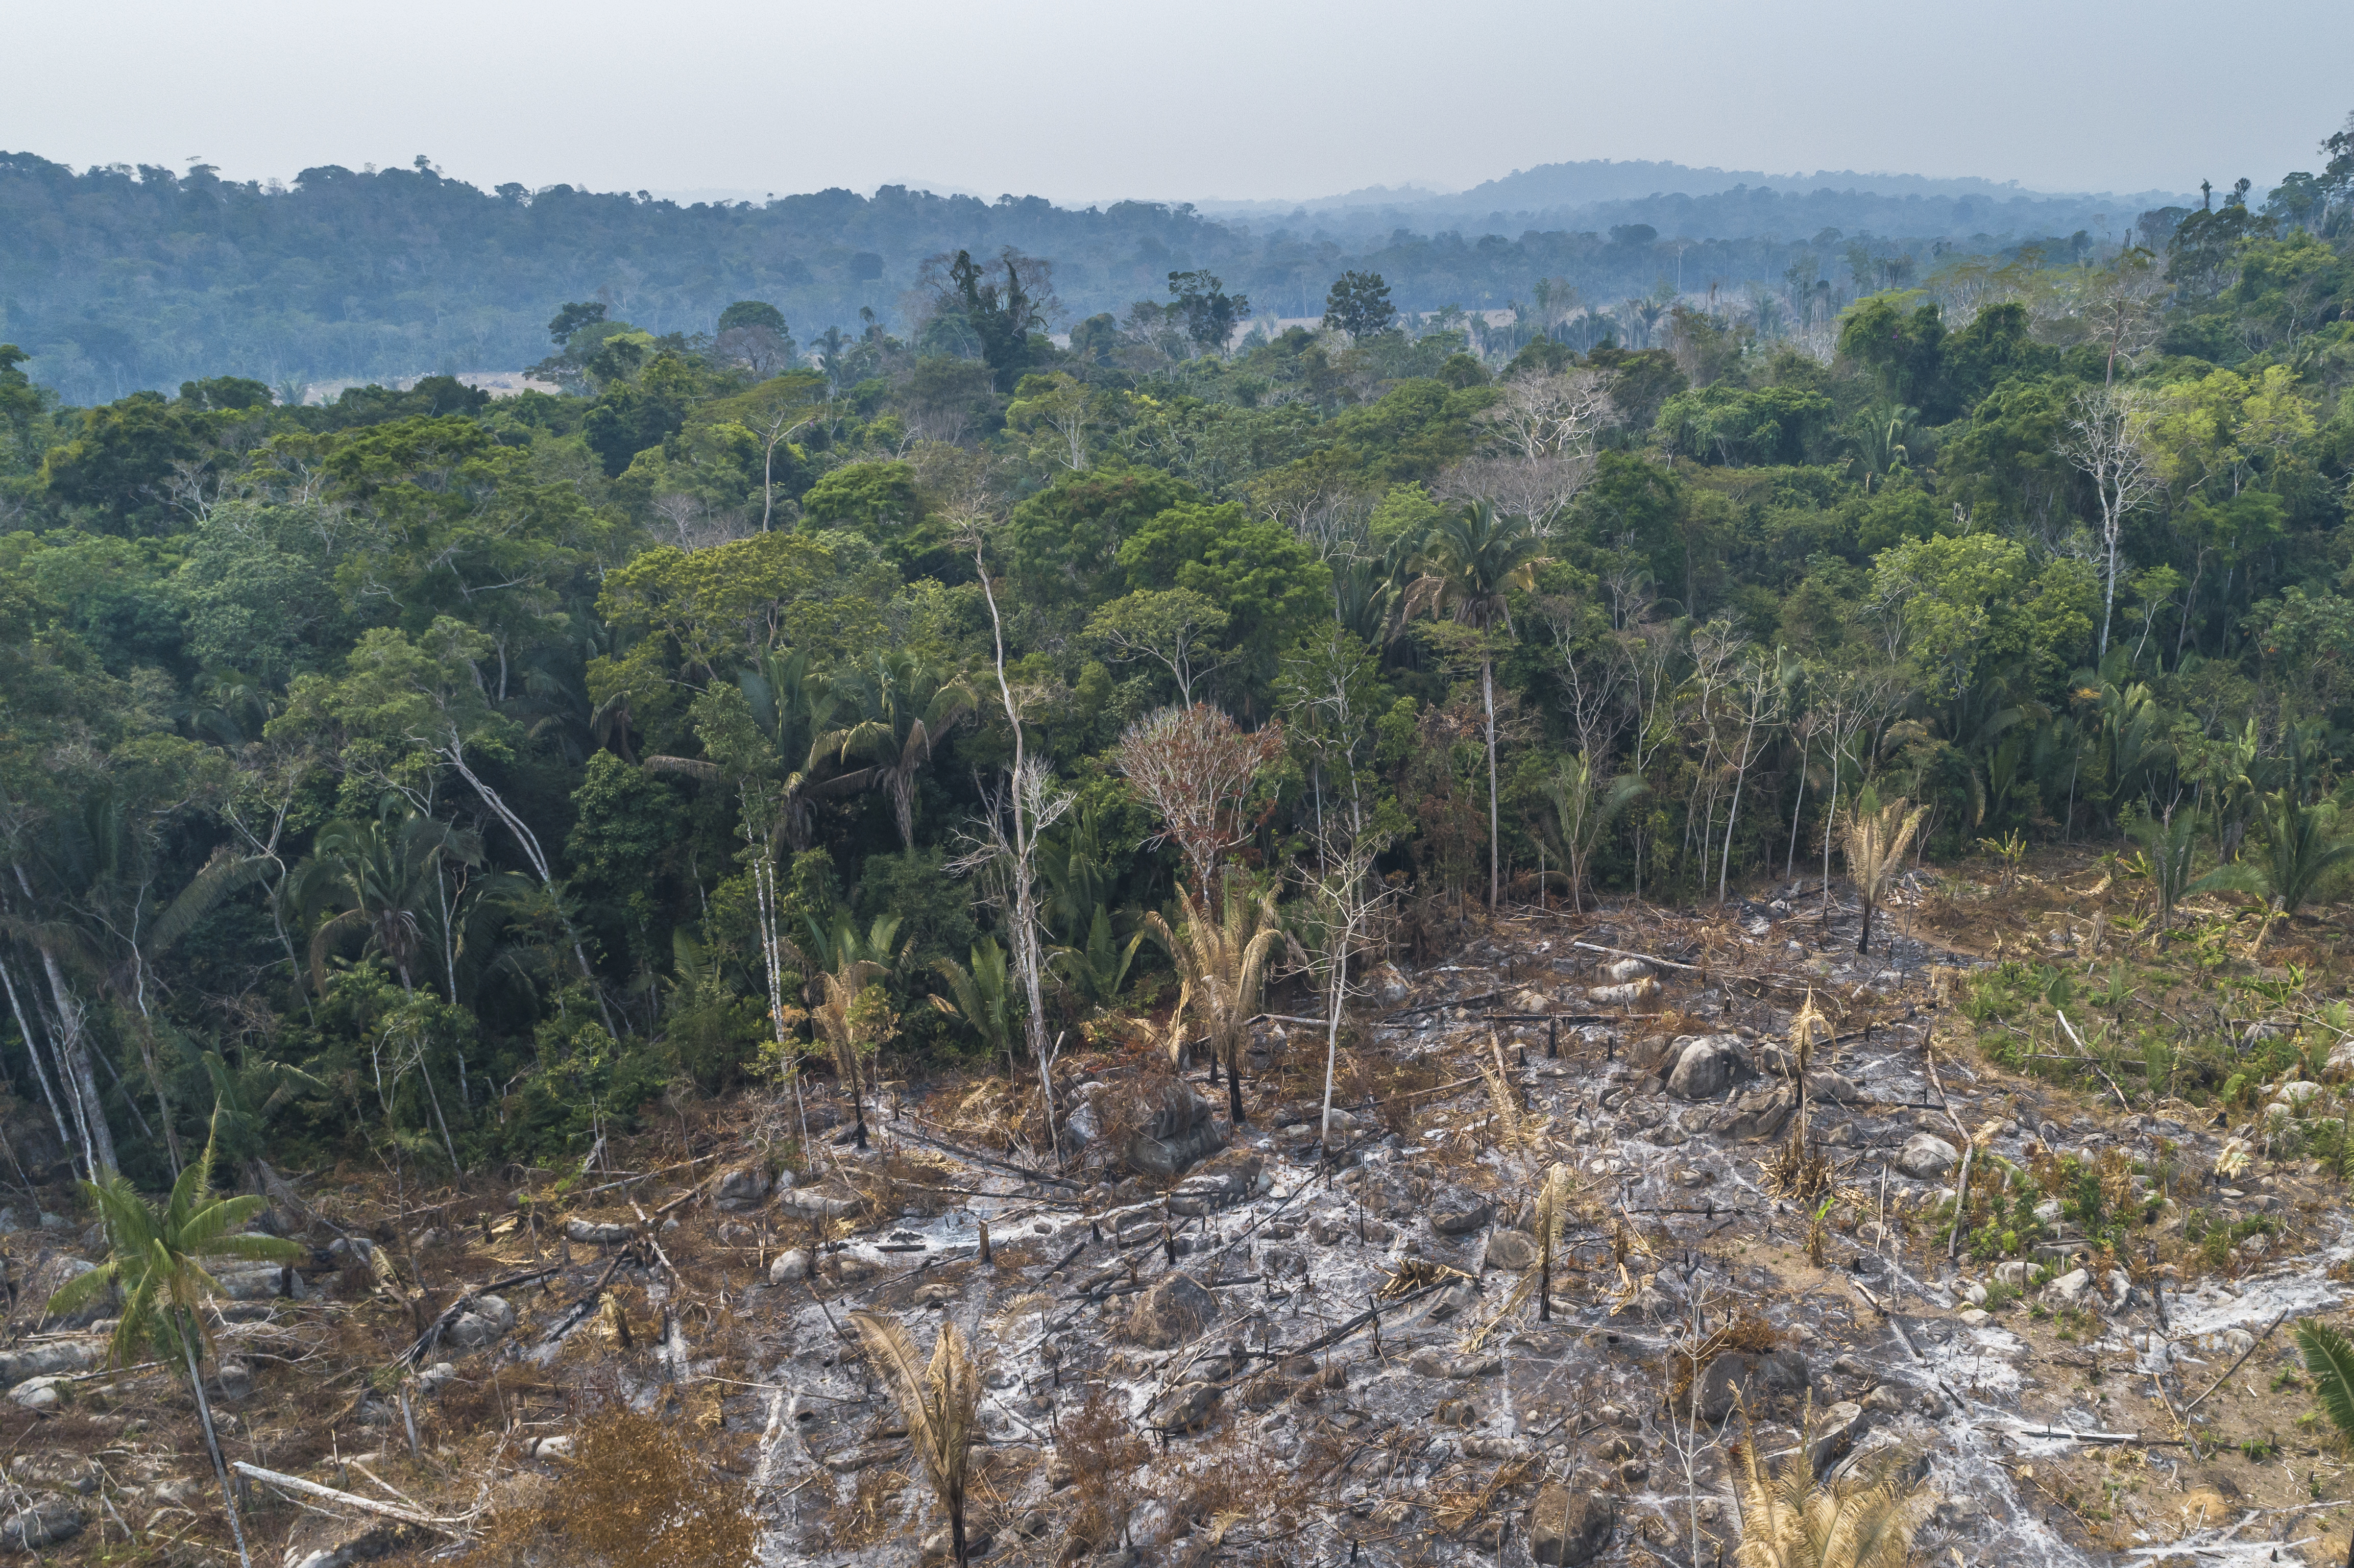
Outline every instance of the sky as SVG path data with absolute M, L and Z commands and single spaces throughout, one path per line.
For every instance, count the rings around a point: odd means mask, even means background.
M 1473 0 L 1446 8 L 1389 0 L 1198 0 L 1182 7 L 1050 0 L 899 0 L 888 5 L 548 0 L 110 0 L 104 6 L 12 7 L 0 146 L 71 164 L 208 162 L 228 178 L 288 178 L 313 164 L 405 164 L 422 153 L 447 175 L 475 183 L 762 194 L 898 183 L 1061 200 L 1304 198 L 1381 184 L 1452 190 L 1544 162 L 1611 157 L 1797 173 L 1828 169 L 1982 176 L 2049 190 L 2186 189 L 2316 167 L 2315 144 L 2354 111 L 2354 6 L 2344 0 L 1981 0 L 1969 7 L 1874 7 L 1818 0 L 1653 0 L 1604 8 L 1555 0 Z

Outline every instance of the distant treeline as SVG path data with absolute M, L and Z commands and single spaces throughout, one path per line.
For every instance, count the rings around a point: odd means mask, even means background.
M 775 301 L 804 343 L 831 327 L 898 323 L 926 259 L 962 248 L 981 256 L 1008 248 L 1051 259 L 1065 325 L 1160 292 L 1170 271 L 1212 268 L 1267 314 L 1315 315 L 1332 276 L 1352 267 L 1381 271 L 1405 311 L 1497 308 L 1527 300 L 1538 278 L 1604 306 L 1669 285 L 1691 292 L 1844 265 L 1860 243 L 1871 256 L 1920 260 L 1945 249 L 1998 250 L 2080 216 L 2063 203 L 1748 191 L 1606 204 L 1586 225 L 1508 233 L 1396 231 L 1379 240 L 1349 238 L 1341 228 L 1218 222 L 1184 207 L 1137 202 L 1073 211 L 1035 196 L 983 201 L 885 186 L 869 198 L 839 188 L 755 205 L 684 207 L 636 195 L 503 185 L 489 192 L 440 176 L 422 156 L 414 167 L 357 173 L 333 165 L 302 171 L 292 185 L 224 181 L 207 166 L 73 169 L 27 154 L 0 154 L 0 335 L 31 353 L 30 374 L 78 404 L 228 371 L 272 384 L 523 366 L 546 353 L 545 322 L 555 302 L 593 296 L 654 333 L 692 329 L 738 298 Z

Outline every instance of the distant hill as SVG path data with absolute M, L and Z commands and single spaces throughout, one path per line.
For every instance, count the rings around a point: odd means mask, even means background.
M 2031 190 L 2013 182 L 1846 171 L 1787 174 L 1695 167 L 1670 162 L 1589 160 L 1537 165 L 1453 194 L 1381 186 L 1303 201 L 1197 202 L 1204 214 L 1249 223 L 1256 230 L 1287 227 L 1338 237 L 1385 236 L 1397 228 L 1516 235 L 1530 229 L 1606 229 L 1614 225 L 1648 223 L 1666 236 L 1699 238 L 1804 237 L 1827 227 L 1889 235 L 2069 233 L 2124 228 L 2139 212 L 2196 199 L 2180 192 L 2060 193 Z

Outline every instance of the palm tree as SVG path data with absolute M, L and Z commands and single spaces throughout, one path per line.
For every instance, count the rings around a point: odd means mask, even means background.
M 2354 838 L 2338 834 L 2337 804 L 2325 800 L 2307 807 L 2299 803 L 2293 789 L 2280 789 L 2268 796 L 2257 822 L 2263 844 L 2259 855 L 2215 869 L 2190 886 L 2190 893 L 2229 888 L 2265 898 L 2268 914 L 2250 954 L 2261 949 L 2274 921 L 2294 916 L 2311 899 L 2327 874 L 2354 858 Z
M 1267 974 L 1269 957 L 1283 940 L 1272 893 L 1238 896 L 1230 877 L 1224 880 L 1224 916 L 1214 918 L 1207 900 L 1180 885 L 1176 891 L 1182 916 L 1180 933 L 1173 936 L 1157 911 L 1146 914 L 1146 925 L 1174 958 L 1181 980 L 1192 999 L 1215 1059 L 1222 1058 L 1226 1067 L 1231 1123 L 1239 1128 L 1246 1119 L 1240 1086 L 1240 1064 L 1251 1018 L 1256 1014 Z
M 843 916 L 828 930 L 810 922 L 818 962 L 789 939 L 779 938 L 779 946 L 788 960 L 811 979 L 816 1004 L 809 1011 L 812 1027 L 826 1043 L 841 1080 L 853 1097 L 857 1148 L 867 1148 L 868 1133 L 863 1112 L 865 1058 L 881 1044 L 853 1013 L 861 994 L 890 974 L 907 954 L 905 948 L 895 958 L 890 950 L 900 921 L 895 915 L 876 916 L 863 938 Z
M 117 1172 L 100 1183 L 82 1182 L 82 1191 L 100 1212 L 108 1236 L 110 1260 L 65 1285 L 48 1303 L 51 1314 L 71 1313 L 111 1288 L 122 1290 L 122 1312 L 109 1351 L 111 1365 L 128 1365 L 143 1344 L 159 1359 L 185 1371 L 199 1415 L 201 1431 L 219 1482 L 241 1563 L 251 1565 L 202 1376 L 202 1359 L 215 1349 L 200 1308 L 218 1288 L 203 1262 L 218 1256 L 288 1264 L 307 1257 L 307 1249 L 293 1241 L 237 1232 L 268 1202 L 260 1194 L 216 1199 L 210 1191 L 215 1146 L 209 1138 L 202 1157 L 181 1172 L 164 1205 L 153 1205 Z
M 1639 774 L 1629 772 L 1605 779 L 1588 754 L 1580 753 L 1560 764 L 1553 777 L 1543 785 L 1556 819 L 1557 834 L 1553 835 L 1565 863 L 1573 911 L 1582 908 L 1581 891 L 1587 879 L 1587 871 L 1603 832 L 1648 787 Z
M 903 1326 L 892 1318 L 861 1308 L 848 1315 L 870 1361 L 880 1370 L 898 1406 L 907 1432 L 949 1521 L 955 1568 L 966 1568 L 969 1559 L 965 1517 L 970 1453 L 975 1432 L 980 1387 L 979 1372 L 955 1324 L 943 1319 L 928 1366 L 920 1362 Z
M 1935 1505 L 1935 1498 L 1902 1474 L 1905 1456 L 1894 1453 L 1865 1477 L 1828 1480 L 1816 1477 L 1809 1457 L 1812 1436 L 1809 1432 L 1770 1478 L 1760 1462 L 1755 1440 L 1736 1445 L 1741 1470 L 1736 1486 L 1744 1535 L 1734 1557 L 1741 1568 L 1902 1568 L 1911 1554 L 1913 1536 Z
M 1498 513 L 1488 502 L 1475 502 L 1434 524 L 1417 563 L 1419 573 L 1400 602 L 1402 620 L 1426 607 L 1483 635 L 1499 623 L 1511 631 L 1508 592 L 1532 590 L 1536 568 L 1544 563 L 1543 541 L 1527 517 Z M 1483 636 L 1479 650 L 1490 800 L 1490 908 L 1496 907 L 1500 887 L 1497 767 L 1497 740 L 1492 666 L 1494 649 Z
M 1016 1042 L 1020 1003 L 1019 987 L 1011 974 L 1007 953 L 994 937 L 985 937 L 971 946 L 970 969 L 944 956 L 933 966 L 949 984 L 953 1001 L 932 995 L 930 1004 L 943 1014 L 961 1020 L 979 1035 L 989 1053 L 1007 1054 L 1010 1079 L 1017 1069 Z
M 1108 910 L 1099 904 L 1095 909 L 1083 944 L 1059 946 L 1050 950 L 1049 959 L 1065 984 L 1094 1012 L 1108 1010 L 1117 1000 L 1146 933 L 1140 927 L 1124 946 L 1117 941 Z
M 692 705 L 693 723 L 708 756 L 699 758 L 656 754 L 644 759 L 647 769 L 709 779 L 732 778 L 746 785 L 748 802 L 756 795 L 767 795 L 774 819 L 764 812 L 760 827 L 769 840 L 780 835 L 796 854 L 810 850 L 814 838 L 813 803 L 819 799 L 853 793 L 875 782 L 873 768 L 841 773 L 839 739 L 828 746 L 824 737 L 840 734 L 834 719 L 844 695 L 832 680 L 812 672 L 805 652 L 771 652 L 740 672 L 735 687 L 721 685 L 701 694 Z
M 2149 869 L 2149 878 L 2157 905 L 2155 926 L 2151 933 L 2152 944 L 2169 927 L 2176 906 L 2189 891 L 2197 837 L 2197 815 L 2184 810 L 2158 818 L 2136 815 L 2126 823 L 2127 833 L 2142 846 Z
M 1867 786 L 1857 805 L 1845 815 L 1844 846 L 1848 867 L 1861 906 L 1862 916 L 1857 952 L 1867 952 L 1873 910 L 1882 899 L 1926 811 L 1926 807 L 1906 810 L 1909 802 L 1901 798 L 1882 807 L 1874 791 Z
M 903 847 L 913 850 L 913 799 L 918 771 L 930 757 L 937 743 L 977 705 L 978 694 L 960 673 L 944 673 L 905 651 L 876 653 L 871 663 L 845 683 L 861 714 L 855 720 L 820 736 L 817 745 L 845 761 L 857 755 L 873 759 L 872 777 L 890 799 Z
M 416 811 L 391 797 L 383 811 L 372 821 L 333 821 L 318 830 L 312 854 L 295 869 L 289 882 L 289 895 L 305 920 L 317 920 L 308 954 L 313 986 L 324 988 L 327 955 L 341 940 L 355 935 L 363 937 L 363 952 L 384 958 L 405 990 L 411 991 L 430 948 L 440 947 L 447 983 L 455 1001 L 455 903 L 462 895 L 467 874 L 482 863 L 480 835 Z

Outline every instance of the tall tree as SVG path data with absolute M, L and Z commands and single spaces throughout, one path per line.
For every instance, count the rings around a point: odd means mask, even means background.
M 1478 633 L 1489 790 L 1490 853 L 1490 908 L 1495 908 L 1500 890 L 1497 758 L 1497 728 L 1493 671 L 1495 646 L 1490 634 L 1500 625 L 1508 637 L 1512 629 L 1508 594 L 1533 588 L 1536 568 L 1544 562 L 1543 539 L 1525 516 L 1499 513 L 1486 502 L 1475 502 L 1433 524 L 1417 565 L 1420 572 L 1402 601 L 1402 614 L 1408 619 L 1425 607 Z

